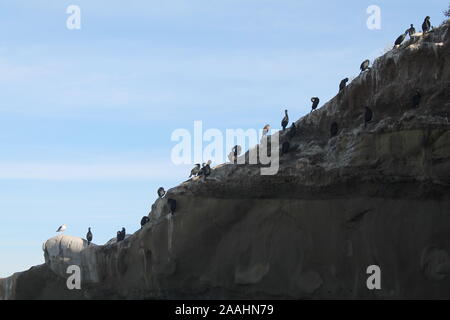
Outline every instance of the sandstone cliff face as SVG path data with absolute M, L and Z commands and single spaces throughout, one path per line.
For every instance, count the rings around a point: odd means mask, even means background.
M 207 181 L 194 179 L 169 190 L 166 198 L 157 200 L 152 207 L 149 224 L 122 242 L 89 247 L 80 239 L 62 236 L 51 239 L 45 244 L 46 263 L 0 281 L 0 299 L 68 299 L 267 298 L 283 299 L 334 298 L 450 298 L 450 33 L 446 24 L 425 37 L 419 36 L 376 60 L 372 69 L 360 75 L 342 92 L 318 110 L 297 121 L 298 133 L 290 142 L 297 150 L 280 157 L 280 171 L 275 176 L 261 176 L 258 165 L 225 164 L 215 168 Z M 82 272 L 82 289 L 69 291 L 66 287 L 66 267 L 71 264 L 80 264 Z M 381 290 L 368 291 L 366 270 L 369 265 L 378 265 L 381 269 Z M 374 120 L 364 128 L 363 112 L 366 105 L 374 111 Z M 418 108 L 413 107 L 412 97 L 416 87 L 423 96 Z M 172 216 L 166 202 L 169 197 L 177 200 L 177 212 Z M 330 138 L 331 122 L 337 122 L 339 131 L 337 136 Z M 281 142 L 288 138 L 281 133 Z

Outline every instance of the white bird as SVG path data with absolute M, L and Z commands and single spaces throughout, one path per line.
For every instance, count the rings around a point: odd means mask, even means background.
M 64 232 L 67 228 L 68 227 L 64 224 L 62 225 L 58 228 L 56 232 Z

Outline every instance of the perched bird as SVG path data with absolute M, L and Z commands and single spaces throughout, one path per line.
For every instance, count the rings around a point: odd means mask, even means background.
M 397 38 L 395 42 L 395 46 L 397 46 L 401 45 L 401 44 L 404 40 L 406 37 L 408 33 L 406 31 L 405 33 L 401 35 Z
M 312 112 L 318 107 L 320 100 L 318 97 L 312 97 L 311 100 L 312 104 L 312 108 L 311 112 Z
M 64 232 L 67 228 L 68 227 L 64 224 L 60 226 L 56 231 L 57 232 Z
M 337 135 L 338 131 L 338 124 L 335 122 L 334 121 L 331 125 L 330 130 L 331 137 L 333 137 Z
M 210 165 L 212 163 L 211 160 L 208 160 L 208 161 L 204 166 L 202 169 L 203 169 L 203 175 L 205 181 L 207 177 L 211 174 L 211 170 Z
M 425 34 L 430 31 L 431 27 L 430 17 L 428 15 L 424 20 L 423 24 L 422 25 L 422 30 L 424 34 Z
M 339 85 L 339 92 L 341 92 L 345 88 L 347 83 L 349 80 L 349 78 L 346 78 L 342 80 L 341 81 Z
M 360 66 L 361 73 L 371 68 L 369 67 L 370 63 L 370 60 L 366 59 L 368 60 L 363 61 L 361 65 Z
M 165 196 L 166 192 L 163 187 L 160 187 L 157 191 L 158 196 L 159 198 L 163 198 Z
M 287 154 L 289 151 L 290 147 L 290 143 L 287 141 L 283 143 L 282 146 L 282 155 Z
M 414 108 L 418 107 L 420 104 L 421 98 L 422 96 L 419 90 L 416 89 L 412 99 L 413 105 Z
M 148 216 L 144 216 L 141 220 L 140 225 L 141 223 L 141 228 L 145 226 L 144 225 L 148 223 L 150 219 L 149 218 Z
M 193 176 L 199 175 L 198 174 L 200 170 L 200 164 L 196 164 L 194 168 L 191 171 L 189 178 Z
M 198 176 L 203 176 L 204 174 L 204 168 L 206 164 L 204 163 L 202 163 L 202 166 L 197 175 Z
M 93 235 L 91 231 L 91 229 L 89 226 L 88 231 L 86 237 L 86 238 L 88 242 L 88 246 L 89 246 L 93 238 Z
M 124 227 L 123 226 L 122 230 L 117 232 L 117 242 L 123 241 L 125 238 L 126 232 Z
M 177 203 L 175 199 L 171 199 L 171 198 L 167 200 L 168 206 L 170 210 L 170 213 L 173 215 L 175 212 L 177 207 Z
M 281 125 L 283 129 L 284 132 L 289 122 L 288 110 L 285 110 L 285 115 L 283 119 L 282 120 Z
M 371 122 L 373 118 L 373 112 L 370 108 L 366 106 L 365 108 L 364 121 L 364 127 L 366 127 L 367 123 Z
M 295 136 L 297 132 L 297 128 L 295 124 L 295 122 L 293 122 L 289 130 L 289 133 L 288 134 L 290 139 L 291 139 Z
M 409 34 L 410 38 L 416 33 L 416 31 L 412 23 L 410 27 L 410 28 L 405 31 Z
M 236 161 L 236 160 L 240 153 L 241 153 L 242 149 L 240 145 L 235 145 L 232 149 L 228 156 L 228 160 L 229 158 L 230 162 L 232 162 Z
M 264 136 L 267 135 L 271 128 L 272 127 L 268 124 L 266 124 L 263 129 L 262 135 Z

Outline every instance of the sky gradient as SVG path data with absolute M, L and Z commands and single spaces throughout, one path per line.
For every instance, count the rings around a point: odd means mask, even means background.
M 267 123 L 279 128 L 284 109 L 288 109 L 291 121 L 309 113 L 311 96 L 321 97 L 321 105 L 336 94 L 341 78 L 358 76 L 360 63 L 367 58 L 373 60 L 413 23 L 418 31 L 425 16 L 429 14 L 433 25 L 440 25 L 448 2 L 440 0 L 416 1 L 384 0 L 376 1 L 352 0 L 344 2 L 317 0 L 151 0 L 147 1 L 85 0 L 3 0 L 0 4 L 0 195 L 0 278 L 43 262 L 42 242 L 55 235 L 58 225 L 68 224 L 67 234 L 83 237 L 91 226 L 96 244 L 103 244 L 114 236 L 124 226 L 130 234 L 138 230 L 141 217 L 149 212 L 159 186 L 168 189 L 187 179 L 191 166 L 174 166 L 169 156 L 175 143 L 171 141 L 171 133 L 178 128 L 193 129 L 194 120 L 202 120 L 204 129 L 260 129 Z M 66 8 L 73 3 L 81 8 L 81 30 L 66 29 Z M 381 9 L 381 30 L 368 30 L 366 8 L 377 4 Z

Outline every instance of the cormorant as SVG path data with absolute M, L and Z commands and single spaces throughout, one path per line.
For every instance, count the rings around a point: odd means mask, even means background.
M 171 214 L 173 215 L 175 213 L 177 206 L 176 200 L 174 199 L 169 198 L 167 201 L 170 211 Z
M 369 69 L 372 69 L 368 66 L 370 65 L 370 60 L 366 59 L 368 60 L 363 61 L 361 65 L 360 66 L 361 73 Z
M 342 80 L 341 81 L 339 85 L 339 92 L 341 92 L 345 88 L 347 83 L 349 80 L 350 79 L 346 78 Z
M 208 160 L 208 161 L 204 167 L 202 168 L 203 170 L 203 175 L 205 181 L 207 177 L 211 174 L 211 170 L 210 165 L 212 163 L 211 160 Z
M 141 220 L 140 225 L 141 223 L 141 228 L 147 223 L 148 223 L 150 219 L 149 218 L 148 216 L 144 216 Z
M 412 100 L 413 104 L 414 109 L 415 108 L 419 106 L 420 105 L 421 97 L 422 97 L 420 91 L 416 89 L 415 92 L 415 93 Z
M 289 122 L 288 110 L 285 110 L 285 115 L 283 119 L 282 120 L 281 124 L 282 126 L 284 132 Z
M 295 136 L 297 132 L 297 128 L 295 124 L 295 122 L 293 122 L 291 128 L 290 126 L 289 132 L 288 134 L 290 139 L 291 139 Z
M 124 227 L 123 226 L 122 230 L 117 232 L 117 242 L 123 241 L 125 239 L 126 231 Z
M 312 112 L 318 107 L 320 100 L 318 97 L 312 97 L 311 100 L 312 104 L 312 108 L 311 112 Z
M 200 164 L 196 164 L 194 168 L 191 171 L 189 178 L 193 176 L 194 176 L 195 178 L 196 174 L 197 176 L 200 170 Z
M 405 33 L 401 35 L 397 38 L 395 42 L 395 46 L 398 46 L 403 42 L 407 35 L 407 32 L 405 32 Z
M 67 228 L 68 227 L 64 224 L 60 226 L 56 231 L 57 232 L 64 232 Z
M 334 121 L 331 125 L 330 130 L 331 137 L 333 137 L 337 135 L 338 131 L 338 124 L 335 122 Z
M 368 122 L 372 121 L 373 117 L 373 112 L 370 108 L 366 106 L 365 108 L 364 121 L 365 121 L 364 123 L 364 127 L 366 127 L 367 123 L 370 123 Z
M 422 25 L 422 29 L 424 34 L 425 34 L 430 31 L 431 27 L 430 17 L 428 15 L 424 20 L 424 21 Z
M 163 187 L 160 187 L 157 191 L 158 196 L 159 198 L 163 198 L 164 197 L 166 192 Z
M 410 28 L 405 31 L 409 34 L 410 38 L 416 33 L 416 31 L 412 23 L 410 27 Z
M 88 242 L 88 246 L 89 246 L 93 238 L 93 235 L 91 231 L 91 229 L 89 226 L 88 230 L 88 234 L 87 232 L 86 238 Z
M 199 175 L 199 177 L 204 175 L 204 171 L 205 163 L 202 163 L 202 166 L 197 175 L 198 177 Z
M 235 162 L 240 154 L 242 150 L 242 149 L 240 145 L 235 145 L 232 149 L 228 156 L 228 158 L 230 161 L 231 162 Z

